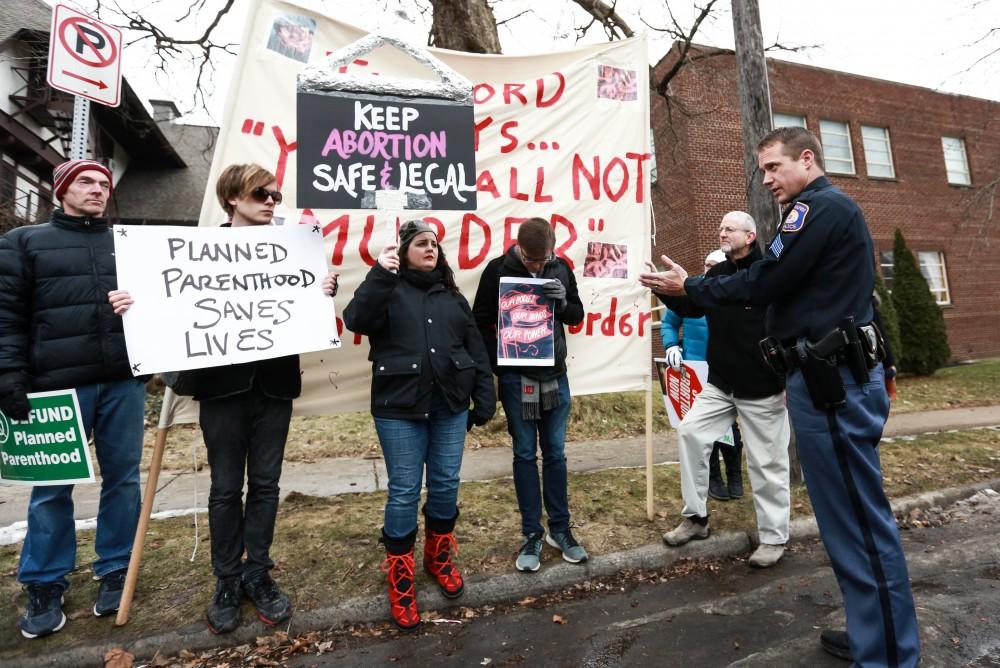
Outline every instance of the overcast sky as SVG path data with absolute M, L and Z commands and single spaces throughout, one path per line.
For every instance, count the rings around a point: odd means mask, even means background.
M 1000 100 L 1000 0 L 840 0 L 836 2 L 804 2 L 800 0 L 759 0 L 765 46 L 778 41 L 789 46 L 817 45 L 803 52 L 772 54 L 778 58 L 931 88 L 942 91 Z M 587 23 L 588 16 L 570 0 L 497 0 L 494 11 L 499 22 L 517 16 L 499 28 L 505 54 L 521 54 L 570 48 L 576 43 L 578 27 Z M 420 8 L 430 4 L 425 0 L 299 0 L 303 4 L 365 28 L 408 21 L 429 26 L 430 12 L 421 13 Z M 650 38 L 650 62 L 655 62 L 669 49 L 670 39 L 644 25 L 661 26 L 666 20 L 664 0 L 618 0 L 617 10 L 635 31 L 647 31 Z M 183 109 L 191 108 L 190 99 L 180 94 L 177 82 L 186 75 L 174 75 L 167 85 L 151 76 L 146 58 L 134 50 L 126 52 L 124 74 L 143 98 L 174 97 Z M 696 40 L 700 43 L 733 48 L 732 23 L 728 0 L 720 0 L 717 19 L 703 23 Z M 124 7 L 150 7 L 148 11 L 169 26 L 163 15 L 172 12 L 175 20 L 189 3 L 178 0 L 117 0 Z M 215 123 L 219 123 L 228 74 L 236 58 L 225 55 L 218 59 L 217 87 L 209 106 Z M 222 25 L 229 40 L 239 42 L 249 0 L 237 0 L 231 16 Z M 689 26 L 694 14 L 691 0 L 673 0 L 671 4 L 680 23 Z M 590 43 L 606 39 L 596 25 L 582 41 Z M 92 8 L 96 0 L 61 0 L 84 9 Z M 222 4 L 217 0 L 207 0 L 208 7 Z M 995 49 L 994 57 L 976 62 Z M 205 122 L 204 114 L 190 120 Z

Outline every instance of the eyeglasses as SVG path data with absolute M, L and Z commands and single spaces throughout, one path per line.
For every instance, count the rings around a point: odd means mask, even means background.
M 730 234 L 736 231 L 740 231 L 746 233 L 751 231 L 746 228 L 740 228 L 729 226 L 723 226 L 719 228 L 719 231 L 728 234 Z
M 520 246 L 518 246 L 518 251 L 520 255 L 521 259 L 524 264 L 542 264 L 546 263 L 550 261 L 555 257 L 554 254 L 550 254 L 545 257 L 541 258 L 534 258 L 528 257 Z
M 258 202 L 263 203 L 267 201 L 268 197 L 272 198 L 275 204 L 281 204 L 283 197 L 281 192 L 277 190 L 270 191 L 262 186 L 251 191 L 250 196 L 252 199 Z

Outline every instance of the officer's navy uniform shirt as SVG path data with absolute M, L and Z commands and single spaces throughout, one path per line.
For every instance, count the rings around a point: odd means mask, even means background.
M 873 320 L 871 298 L 874 285 L 874 258 L 873 243 L 862 212 L 858 205 L 823 175 L 812 181 L 785 210 L 779 232 L 769 247 L 764 259 L 755 263 L 747 270 L 706 282 L 704 277 L 687 278 L 684 287 L 689 298 L 700 305 L 715 303 L 737 303 L 770 304 L 766 326 L 768 334 L 786 343 L 803 336 L 815 342 L 838 326 L 845 317 L 853 316 L 857 325 L 864 325 Z

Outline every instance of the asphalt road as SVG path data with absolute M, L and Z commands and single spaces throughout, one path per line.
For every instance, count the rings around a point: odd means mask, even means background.
M 502 607 L 452 611 L 442 616 L 462 619 L 460 624 L 437 624 L 408 636 L 369 637 L 356 629 L 329 635 L 331 652 L 298 656 L 292 666 L 581 666 L 683 666 L 687 668 L 727 666 L 775 666 L 846 667 L 847 663 L 824 654 L 817 643 L 820 629 L 843 626 L 840 594 L 820 542 L 797 543 L 778 566 L 763 572 L 750 568 L 742 558 L 687 564 L 657 573 L 628 573 L 611 580 L 591 581 L 557 594 Z M 924 668 L 942 666 L 1000 667 L 1000 494 L 984 492 L 947 510 L 934 509 L 906 518 L 903 535 L 920 621 Z

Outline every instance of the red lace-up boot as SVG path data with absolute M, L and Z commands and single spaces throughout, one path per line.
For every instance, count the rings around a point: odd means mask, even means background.
M 420 625 L 420 619 L 417 607 L 414 578 L 415 574 L 415 565 L 412 535 L 408 540 L 390 539 L 383 535 L 383 541 L 386 546 L 386 558 L 380 569 L 387 574 L 389 603 L 392 620 L 399 629 L 405 632 L 412 631 Z M 409 542 L 408 548 L 399 544 Z
M 464 590 L 464 581 L 452 558 L 458 554 L 458 546 L 453 532 L 458 513 L 449 520 L 442 520 L 428 516 L 425 508 L 424 512 L 426 524 L 424 555 L 423 561 L 426 572 L 435 579 L 442 593 L 447 598 L 452 599 L 460 597 Z

